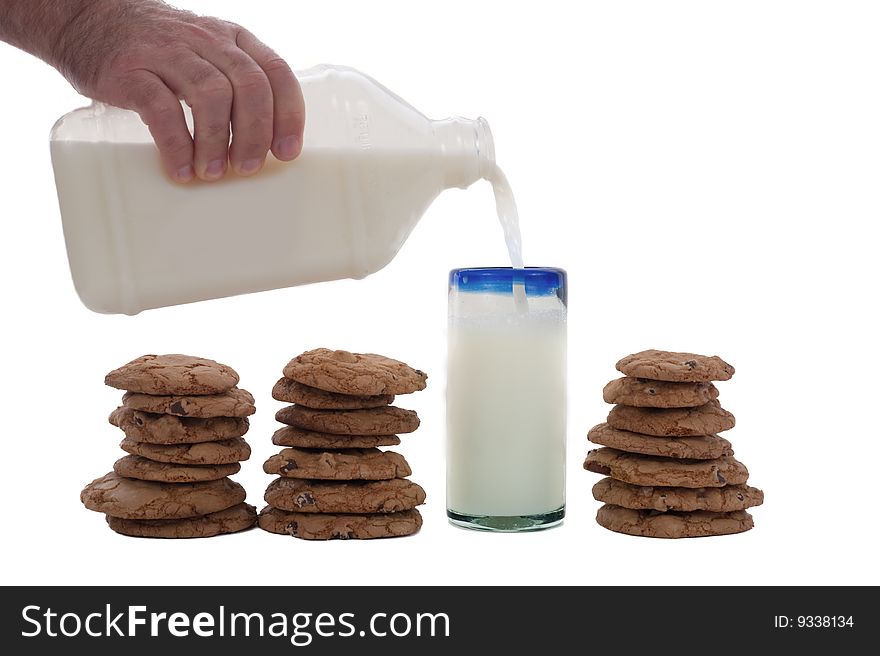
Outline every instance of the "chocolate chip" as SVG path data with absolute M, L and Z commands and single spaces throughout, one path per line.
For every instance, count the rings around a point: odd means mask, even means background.
M 177 401 L 170 406 L 170 411 L 174 414 L 180 415 L 184 415 L 184 416 L 188 414 L 185 408 L 181 402 Z
M 688 367 L 688 368 L 692 370 L 698 367 L 696 360 L 689 360 L 683 363 Z
M 294 502 L 297 508 L 301 508 L 304 506 L 308 506 L 315 505 L 315 500 L 313 495 L 309 492 L 303 492 L 297 496 Z
M 744 495 L 741 493 L 736 493 L 738 494 L 736 496 L 738 500 L 743 501 L 744 499 Z
M 716 479 L 724 486 L 727 482 L 726 478 L 719 472 L 721 471 L 717 471 L 715 473 L 716 475 Z
M 593 462 L 585 464 L 585 468 L 589 471 L 606 476 L 611 475 L 611 471 L 610 467 L 604 466 Z
M 281 467 L 280 470 L 281 474 L 286 473 L 298 467 L 296 461 L 292 460 L 287 460 L 287 464 Z

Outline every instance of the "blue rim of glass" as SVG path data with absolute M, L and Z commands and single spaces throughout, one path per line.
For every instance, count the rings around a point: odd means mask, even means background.
M 516 269 L 509 267 L 479 267 L 477 268 L 463 268 L 451 270 L 449 276 L 449 288 L 464 292 L 503 293 L 513 294 L 513 284 L 524 285 L 527 296 L 538 296 L 557 295 L 566 303 L 567 275 L 565 269 L 548 267 L 527 267 L 523 269 Z

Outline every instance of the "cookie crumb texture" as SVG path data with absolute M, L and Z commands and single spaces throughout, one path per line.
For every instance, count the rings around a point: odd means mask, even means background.
M 391 513 L 412 509 L 424 503 L 427 495 L 422 487 L 409 480 L 400 478 L 381 481 L 357 482 L 327 482 L 282 478 L 278 478 L 271 483 L 267 489 L 264 498 L 267 504 L 276 508 L 293 512 L 334 513 Z
M 107 516 L 107 523 L 112 530 L 123 535 L 138 537 L 183 539 L 211 537 L 219 535 L 239 532 L 254 527 L 257 522 L 257 513 L 255 507 L 244 502 L 228 509 L 189 519 L 139 520 L 123 519 Z
M 713 512 L 729 512 L 742 510 L 763 504 L 763 492 L 756 488 L 742 484 L 711 488 L 694 488 L 647 486 L 632 485 L 606 476 L 592 487 L 593 498 L 601 502 L 635 510 L 676 511 L 684 511 L 689 512 L 701 510 Z
M 354 435 L 339 435 L 306 430 L 297 428 L 293 426 L 285 426 L 275 431 L 272 437 L 273 445 L 315 449 L 372 448 L 382 446 L 394 446 L 399 445 L 401 441 L 397 435 L 374 435 L 370 436 Z
M 351 449 L 335 451 L 305 450 L 290 447 L 284 449 L 279 453 L 270 457 L 264 464 L 264 471 L 268 474 L 276 474 L 284 477 L 323 480 L 384 480 L 409 476 L 412 472 L 405 458 L 396 452 L 376 449 Z
M 302 429 L 326 434 L 368 436 L 412 433 L 419 427 L 420 420 L 414 411 L 392 406 L 377 408 L 354 410 L 316 410 L 297 405 L 284 407 L 276 413 L 276 421 Z
M 714 434 L 689 437 L 659 437 L 613 428 L 606 423 L 601 423 L 591 429 L 588 434 L 588 441 L 630 453 L 676 458 L 699 459 L 714 459 L 726 455 L 733 455 L 731 443 L 727 440 Z
M 128 455 L 116 461 L 113 467 L 114 472 L 120 476 L 140 480 L 170 483 L 190 483 L 217 480 L 236 474 L 241 470 L 238 463 L 215 465 L 185 465 L 157 462 L 138 455 Z
M 729 380 L 735 373 L 735 368 L 717 356 L 705 356 L 692 353 L 666 351 L 651 349 L 626 356 L 617 362 L 616 369 L 627 376 L 660 381 L 679 382 L 704 382 Z
M 612 428 L 655 436 L 698 436 L 714 434 L 732 429 L 735 425 L 735 416 L 721 407 L 716 399 L 704 405 L 691 408 L 643 408 L 620 405 L 613 407 L 607 416 L 607 422 Z
M 268 505 L 259 514 L 259 526 L 269 532 L 310 540 L 387 538 L 411 535 L 419 530 L 423 521 L 416 507 L 426 502 L 425 489 L 406 478 L 413 472 L 402 454 L 377 448 L 401 443 L 399 435 L 415 432 L 421 423 L 416 412 L 390 405 L 398 394 L 409 394 L 426 388 L 427 374 L 397 360 L 380 355 L 320 348 L 297 355 L 283 369 L 283 377 L 274 384 L 272 395 L 274 399 L 292 404 L 277 411 L 275 420 L 286 425 L 274 432 L 272 443 L 286 448 L 264 462 L 264 472 L 279 476 L 267 487 L 264 498 Z
M 319 348 L 301 354 L 290 361 L 283 369 L 284 377 L 325 391 L 358 396 L 368 396 L 386 394 L 407 394 L 426 389 L 427 374 L 404 363 L 378 354 L 366 354 L 323 348 Z
M 392 394 L 382 394 L 366 396 L 358 396 L 327 391 L 306 385 L 290 379 L 282 377 L 274 386 L 272 392 L 272 397 L 276 400 L 300 405 L 308 408 L 330 410 L 353 410 L 379 407 L 391 404 L 396 397 Z
M 641 378 L 623 377 L 609 382 L 603 390 L 603 398 L 606 403 L 638 407 L 669 408 L 680 408 L 701 406 L 719 397 L 718 387 L 708 382 L 698 382 L 694 383 L 658 381 Z
M 109 422 L 121 429 L 131 441 L 157 444 L 189 444 L 218 441 L 242 437 L 249 429 L 249 420 L 245 417 L 215 417 L 206 419 L 191 417 L 181 417 L 133 410 L 124 406 L 120 406 L 110 414 Z
M 601 526 L 616 532 L 640 537 L 673 538 L 704 537 L 734 534 L 747 531 L 754 527 L 752 516 L 746 511 L 719 513 L 701 511 L 689 512 L 659 512 L 651 510 L 634 510 L 606 504 L 597 511 L 597 521 Z
M 176 354 L 142 356 L 110 372 L 105 378 L 105 384 L 125 391 L 121 404 L 109 415 L 109 422 L 126 434 L 119 447 L 129 454 L 117 460 L 111 472 L 87 485 L 79 498 L 88 509 L 105 514 L 109 527 L 117 533 L 134 537 L 174 538 L 208 537 L 245 530 L 256 525 L 257 509 L 245 503 L 246 494 L 241 485 L 227 478 L 241 470 L 240 461 L 250 458 L 251 450 L 244 437 L 249 428 L 248 416 L 255 412 L 253 395 L 237 386 L 240 377 L 231 367 L 209 359 Z
M 253 396 L 244 389 L 234 388 L 224 393 L 211 395 L 152 395 L 127 391 L 123 397 L 123 405 L 131 409 L 151 413 L 172 415 L 182 417 L 208 418 L 227 417 L 243 418 L 252 415 L 256 412 Z
M 146 394 L 163 395 L 198 395 L 219 394 L 234 388 L 239 381 L 239 375 L 230 367 L 209 359 L 178 354 L 144 355 L 108 373 L 105 377 L 105 384 L 114 388 Z
M 748 485 L 749 472 L 745 465 L 735 458 L 732 443 L 717 434 L 734 428 L 736 420 L 718 401 L 719 391 L 712 381 L 727 381 L 734 375 L 735 368 L 719 357 L 652 349 L 629 355 L 618 361 L 615 368 L 626 376 L 611 381 L 603 388 L 603 400 L 614 405 L 604 422 L 593 427 L 588 434 L 588 440 L 603 447 L 588 452 L 583 468 L 606 477 L 592 487 L 593 497 L 604 504 L 597 513 L 597 523 L 610 530 L 634 536 L 670 538 L 701 537 L 739 533 L 752 529 L 754 521 L 746 509 L 761 505 L 764 500 L 764 491 Z
M 251 449 L 247 442 L 241 438 L 220 441 L 190 444 L 160 445 L 136 442 L 126 438 L 121 441 L 120 446 L 123 450 L 133 455 L 138 455 L 156 462 L 186 465 L 222 465 L 240 462 L 249 459 L 251 453 Z
M 213 513 L 244 502 L 246 495 L 242 486 L 226 478 L 215 481 L 181 484 L 163 483 L 123 478 L 113 471 L 85 486 L 80 499 L 88 509 L 124 519 L 184 519 Z
M 332 514 L 288 512 L 268 506 L 259 513 L 259 526 L 269 532 L 310 540 L 357 539 L 372 539 L 407 536 L 418 532 L 422 524 L 421 514 L 415 509 L 389 514 Z
M 692 488 L 709 487 L 720 487 L 725 485 L 746 483 L 748 476 L 748 469 L 731 455 L 711 460 L 698 460 L 648 456 L 623 452 L 609 447 L 604 447 L 589 452 L 584 463 L 584 468 L 592 472 L 610 476 L 615 479 L 636 485 L 651 485 Z

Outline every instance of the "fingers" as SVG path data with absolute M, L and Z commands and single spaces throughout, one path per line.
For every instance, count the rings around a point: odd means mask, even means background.
M 302 148 L 305 114 L 305 107 L 301 88 L 289 65 L 271 49 L 246 30 L 241 30 L 236 37 L 237 45 L 261 67 L 270 83 L 273 97 L 273 130 L 272 151 L 276 158 L 287 161 L 297 158 Z
M 224 74 L 213 65 L 190 50 L 179 56 L 171 59 L 171 65 L 161 71 L 162 77 L 174 91 L 192 107 L 194 123 L 194 165 L 196 175 L 203 180 L 212 181 L 223 177 L 227 168 L 230 128 L 230 120 L 233 104 L 233 86 Z
M 193 142 L 186 124 L 182 107 L 175 93 L 156 75 L 145 70 L 139 70 L 128 76 L 121 90 L 125 107 L 136 111 L 147 126 L 158 148 L 163 166 L 167 173 L 173 180 L 183 183 L 188 182 L 194 178 L 193 159 Z
M 305 109 L 301 87 L 287 63 L 250 33 L 236 25 L 208 19 L 206 25 L 190 25 L 186 44 L 164 49 L 161 54 L 148 52 L 147 62 L 132 66 L 122 83 L 126 106 L 137 111 L 148 126 L 159 149 L 163 165 L 174 180 L 185 183 L 195 177 L 210 181 L 223 177 L 229 165 L 240 175 L 250 175 L 260 170 L 270 149 L 278 160 L 293 160 L 302 150 Z M 194 128 L 191 136 L 178 98 L 183 98 L 192 108 Z
M 234 170 L 241 175 L 251 175 L 262 168 L 273 139 L 273 91 L 266 74 L 249 55 L 240 49 L 231 45 L 208 52 L 198 52 L 201 56 L 207 59 L 223 73 L 231 84 L 233 93 L 231 117 L 232 123 L 232 141 L 229 151 L 229 158 Z

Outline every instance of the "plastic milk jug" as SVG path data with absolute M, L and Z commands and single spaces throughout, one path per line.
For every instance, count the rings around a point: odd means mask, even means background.
M 62 116 L 51 132 L 51 152 L 69 261 L 76 290 L 86 306 L 97 312 L 135 314 L 146 309 L 333 279 L 361 278 L 389 264 L 433 199 L 447 187 L 465 188 L 495 171 L 493 138 L 485 119 L 430 120 L 373 79 L 350 68 L 323 65 L 297 74 L 307 103 L 303 154 L 290 164 L 269 158 L 262 173 L 244 179 L 231 173 L 219 182 L 178 184 L 165 176 L 148 130 L 136 113 L 97 103 Z

